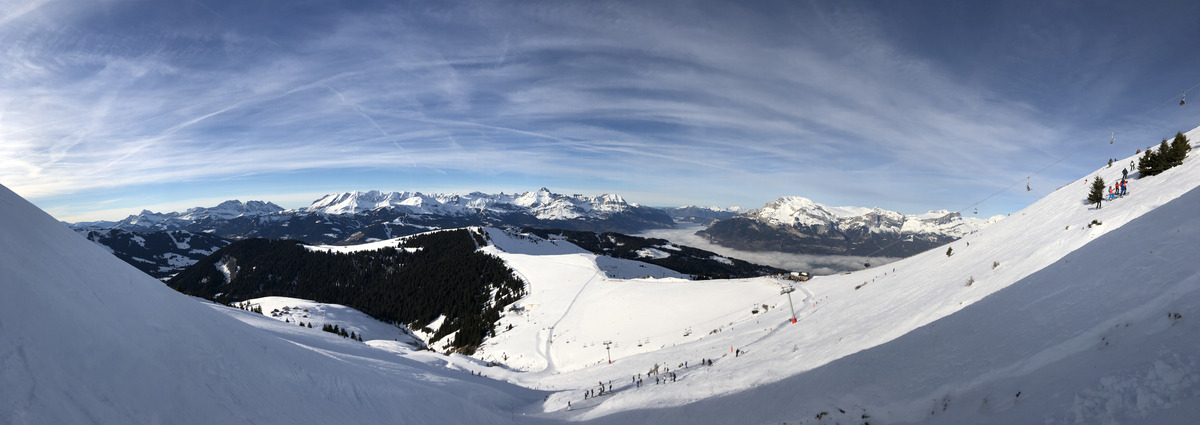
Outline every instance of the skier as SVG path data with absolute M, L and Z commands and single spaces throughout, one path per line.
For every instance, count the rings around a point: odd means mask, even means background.
M 1128 170 L 1123 168 L 1122 171 L 1122 178 L 1123 180 L 1127 178 L 1128 172 Z
M 1122 179 L 1121 184 L 1121 196 L 1125 196 L 1127 193 L 1127 181 Z
M 571 403 L 572 402 L 568 401 L 567 409 L 566 410 L 570 411 L 571 409 Z

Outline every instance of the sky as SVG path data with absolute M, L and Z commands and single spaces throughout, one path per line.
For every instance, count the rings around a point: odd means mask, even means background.
M 1200 2 L 1019 1 L 1015 2 L 879 1 L 812 2 L 404 1 L 24 1 L 0 0 L 0 182 L 63 221 L 116 220 L 144 209 L 167 213 L 230 199 L 271 201 L 287 208 L 303 207 L 325 194 L 357 190 L 516 193 L 546 188 L 559 193 L 615 193 L 644 206 L 760 206 L 781 196 L 802 196 L 827 205 L 878 207 L 911 214 L 940 209 L 991 215 L 1012 213 L 1113 158 L 1121 158 L 1200 124 Z M 1183 91 L 1192 90 L 1193 104 L 1179 106 Z

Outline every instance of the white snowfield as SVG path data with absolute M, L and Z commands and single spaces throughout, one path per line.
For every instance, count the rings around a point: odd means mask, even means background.
M 0 269 L 4 290 L 0 305 L 0 423 L 488 423 L 825 424 L 937 423 L 942 424 L 1194 424 L 1200 416 L 1200 163 L 1195 150 L 1184 164 L 1157 176 L 1129 181 L 1129 195 L 1096 209 L 1083 201 L 1096 174 L 1110 183 L 1120 178 L 1120 165 L 1083 176 L 1024 209 L 953 244 L 877 268 L 798 283 L 791 295 L 798 321 L 793 324 L 783 281 L 772 278 L 695 282 L 647 264 L 595 256 L 569 243 L 485 229 L 492 243 L 484 250 L 505 260 L 529 284 L 527 296 L 511 307 L 475 358 L 418 351 L 387 337 L 362 343 L 180 295 L 94 246 L 7 190 L 0 191 Z M 584 397 L 603 382 L 605 395 Z

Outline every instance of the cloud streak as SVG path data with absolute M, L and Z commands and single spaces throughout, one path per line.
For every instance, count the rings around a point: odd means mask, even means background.
M 961 206 L 1044 165 L 1030 160 L 1060 154 L 1074 127 L 1051 124 L 1036 99 L 995 90 L 1013 82 L 980 83 L 976 74 L 965 76 L 954 56 L 930 57 L 893 38 L 885 13 L 861 6 L 697 3 L 531 2 L 508 8 L 488 2 L 441 2 L 433 5 L 362 2 L 345 9 L 318 3 L 302 9 L 283 3 L 204 2 L 175 9 L 155 4 L 49 2 L 22 4 L 0 20 L 0 60 L 0 172 L 0 182 L 32 199 L 62 199 L 79 192 L 134 190 L 150 182 L 217 185 L 228 176 L 306 179 L 313 171 L 370 170 L 416 189 L 494 185 L 560 186 L 561 190 L 642 193 L 642 203 L 760 204 L 782 195 L 804 195 L 827 203 L 868 205 L 908 211 Z M 1060 34 L 1044 28 L 1032 38 L 1046 44 L 1077 45 L 1088 33 Z M 898 195 L 922 187 L 920 200 Z

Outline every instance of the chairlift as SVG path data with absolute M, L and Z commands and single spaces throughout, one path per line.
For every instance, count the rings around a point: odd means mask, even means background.
M 978 210 L 979 209 L 975 208 L 973 214 L 977 214 L 976 215 L 978 214 Z
M 1027 182 L 1026 189 L 1027 191 L 1031 191 L 1031 189 L 1029 181 L 1030 177 L 1027 177 Z
M 1186 104 L 1186 91 L 1184 91 L 1182 95 L 1181 101 L 1180 101 L 1179 105 L 1182 106 Z
M 1110 144 L 1113 144 L 1115 141 L 1115 132 L 1116 131 L 1112 132 L 1112 138 L 1110 140 Z

